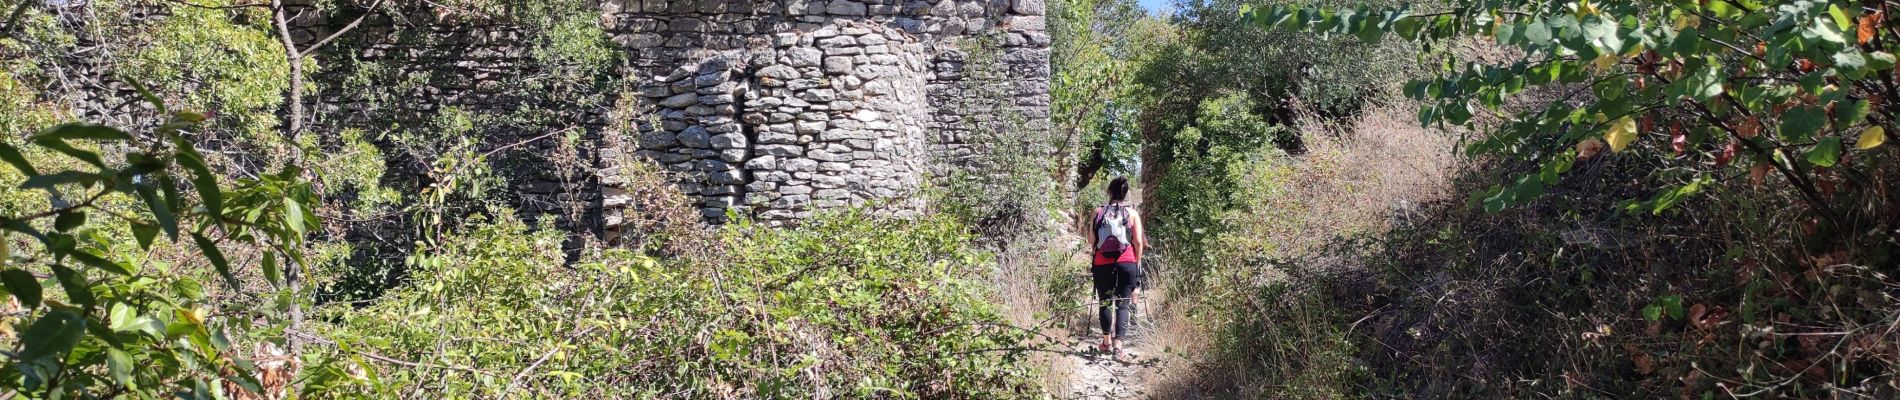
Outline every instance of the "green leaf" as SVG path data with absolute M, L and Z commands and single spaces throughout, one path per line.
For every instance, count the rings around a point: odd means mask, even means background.
M 83 251 L 76 251 L 68 254 L 68 256 L 78 260 L 89 266 L 117 274 L 129 276 L 133 273 L 124 266 Z
M 1610 55 L 1622 53 L 1624 41 L 1618 34 L 1618 24 L 1614 21 L 1599 18 L 1583 25 L 1584 38 L 1602 54 Z
M 187 143 L 181 139 L 177 141 L 181 152 L 177 158 L 178 162 L 194 173 L 193 185 L 203 201 L 210 218 L 214 224 L 221 224 L 223 216 L 222 203 L 222 197 L 218 184 L 217 176 L 206 166 L 201 155 Z
M 149 250 L 153 241 L 157 234 L 161 229 L 157 225 L 135 221 L 130 224 L 130 228 L 140 246 L 140 250 Z
M 1652 303 L 1641 310 L 1641 314 L 1645 320 L 1653 322 L 1659 321 L 1661 319 L 1663 311 L 1660 305 Z
M 106 165 L 103 159 L 95 152 L 76 149 L 64 141 L 59 139 L 49 138 L 43 138 L 34 140 L 34 144 L 66 155 L 75 158 L 92 165 L 101 170 L 106 170 Z
M 1882 51 L 1867 54 L 1867 67 L 1874 72 L 1889 70 L 1894 68 L 1896 63 L 1896 57 L 1894 54 Z
M 1542 20 L 1537 20 L 1532 22 L 1525 27 L 1521 34 L 1527 46 L 1534 49 L 1541 48 L 1549 46 L 1552 41 L 1552 32 L 1548 25 Z
M 1847 15 L 1846 11 L 1837 5 L 1830 4 L 1828 8 L 1828 14 L 1839 30 L 1845 31 L 1854 29 L 1853 19 Z
M 1830 167 L 1837 164 L 1843 147 L 1841 138 L 1832 136 L 1822 139 L 1806 153 L 1806 159 L 1808 162 L 1821 167 Z
M 31 138 L 37 142 L 43 140 L 57 140 L 80 139 L 118 141 L 124 141 L 134 139 L 131 135 L 117 128 L 98 124 L 78 122 L 70 122 L 53 126 L 42 130 Z
M 1779 128 L 1780 136 L 1786 140 L 1793 141 L 1805 140 L 1820 132 L 1827 124 L 1824 111 L 1818 107 L 1809 105 L 1794 108 L 1789 110 L 1783 115 Z
M 1714 60 L 1709 60 L 1706 64 L 1702 65 L 1686 82 L 1687 95 L 1701 101 L 1707 102 L 1721 95 L 1724 91 L 1725 77 L 1721 70 L 1721 65 Z
M 1835 54 L 1831 57 L 1834 63 L 1834 68 L 1852 79 L 1857 79 L 1862 75 L 1862 70 L 1868 63 L 1866 57 L 1856 50 L 1847 50 Z
M 138 328 L 132 325 L 137 321 L 138 313 L 136 309 L 124 303 L 115 303 L 110 308 L 108 315 L 108 329 L 116 332 L 120 332 Z
M 52 265 L 55 277 L 72 303 L 89 306 L 97 304 L 97 300 L 93 294 L 91 283 L 79 272 L 61 265 Z
M 225 280 L 228 286 L 234 289 L 239 288 L 239 283 L 237 279 L 231 272 L 227 261 L 223 254 L 216 246 L 213 242 L 198 232 L 194 232 L 192 235 L 195 242 L 200 247 L 208 261 L 210 261 L 215 269 Z
M 1374 23 L 1362 23 L 1354 33 L 1362 42 L 1369 44 L 1377 44 L 1381 42 L 1386 33 Z
M 131 355 L 125 351 L 115 348 L 107 348 L 107 364 L 110 375 L 114 382 L 123 385 L 132 383 L 131 372 L 134 366 Z
M 97 182 L 105 180 L 105 177 L 96 174 L 78 171 L 62 171 L 57 173 L 44 175 L 35 175 L 28 178 L 19 185 L 21 189 L 52 189 L 59 185 L 66 184 L 79 184 L 83 186 L 91 186 Z
M 1835 126 L 1844 128 L 1856 125 L 1863 121 L 1870 111 L 1871 103 L 1864 100 L 1848 100 L 1844 102 L 1837 103 L 1834 110 Z
M 167 110 L 166 106 L 162 100 L 155 95 L 145 86 L 137 80 L 129 77 L 121 77 L 120 79 L 132 86 L 139 95 L 143 99 L 156 107 L 158 114 L 166 114 Z
M 1400 19 L 1394 23 L 1393 31 L 1397 33 L 1402 39 L 1409 40 L 1413 40 L 1419 37 L 1423 22 L 1420 18 L 1408 16 Z
M 276 253 L 269 251 L 264 252 L 262 264 L 263 272 L 267 281 L 274 285 L 282 281 L 279 267 L 277 263 Z
M 1685 311 L 1681 296 L 1677 295 L 1669 295 L 1660 299 L 1665 312 L 1673 319 L 1680 320 L 1685 318 Z
M 177 241 L 177 222 L 171 206 L 163 198 L 159 197 L 152 185 L 148 183 L 135 184 L 135 191 L 152 213 L 157 223 L 156 228 L 164 231 L 172 241 Z M 148 238 L 141 240 L 142 248 L 149 249 L 150 240 Z M 161 176 L 157 178 L 169 182 L 170 176 Z M 139 223 L 134 224 L 136 234 Z
M 0 273 L 0 280 L 9 292 L 27 309 L 38 307 L 42 300 L 42 287 L 38 279 L 28 272 L 20 269 L 8 269 Z
M 289 197 L 283 198 L 285 222 L 288 228 L 297 235 L 299 240 L 306 234 L 307 227 L 305 217 L 305 212 L 302 206 L 295 198 Z
M 5 143 L 0 143 L 0 161 L 4 161 L 11 165 L 25 175 L 30 176 L 39 175 L 37 171 L 23 156 L 16 147 Z
M 66 356 L 85 335 L 85 318 L 69 310 L 55 310 L 43 316 L 27 329 L 20 339 L 23 345 L 19 358 L 22 363 L 35 364 L 42 366 L 56 368 L 61 364 Z
M 56 216 L 54 225 L 56 230 L 62 232 L 70 232 L 84 225 L 86 221 L 86 213 L 79 211 L 69 211 L 60 213 Z

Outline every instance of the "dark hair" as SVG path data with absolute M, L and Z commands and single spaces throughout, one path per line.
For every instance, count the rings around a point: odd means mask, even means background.
M 1107 192 L 1111 201 L 1125 201 L 1129 190 L 1128 178 L 1119 176 L 1112 179 L 1107 186 Z

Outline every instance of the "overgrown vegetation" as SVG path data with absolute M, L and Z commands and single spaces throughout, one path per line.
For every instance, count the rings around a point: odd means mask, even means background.
M 620 189 L 640 202 L 621 217 L 633 234 L 601 239 L 585 228 L 592 199 L 580 195 L 603 158 L 626 158 L 637 113 L 627 102 L 629 68 L 590 2 L 493 0 L 436 2 L 40 1 L 0 1 L 0 162 L 0 282 L 9 301 L 0 317 L 0 388 L 28 398 L 1019 398 L 1043 396 L 1062 386 L 1061 340 L 1089 334 L 1068 320 L 1088 303 L 1076 243 L 1062 225 L 1101 201 L 1098 176 L 1136 174 L 1155 249 L 1146 265 L 1169 303 L 1144 310 L 1155 341 L 1182 370 L 1148 377 L 1152 393 L 1165 398 L 1892 397 L 1900 393 L 1900 283 L 1894 280 L 1900 223 L 1891 138 L 1900 94 L 1890 42 L 1900 40 L 1885 2 L 1790 0 L 1593 2 L 1463 1 L 1423 4 L 1258 0 L 1181 1 L 1165 16 L 1123 0 L 1061 0 L 1049 5 L 1051 118 L 984 112 L 960 126 L 925 216 L 902 221 L 841 209 L 781 230 L 740 222 L 707 228 L 661 167 L 618 159 Z M 940 61 L 961 62 L 966 112 L 1041 100 L 1004 83 L 1022 68 L 1000 54 L 1011 35 L 975 35 Z M 473 67 L 458 56 L 506 61 Z M 582 126 L 604 114 L 610 127 Z
M 1197 230 L 1195 238 L 1273 238 L 1266 247 L 1224 241 L 1189 261 L 1242 277 L 1284 273 L 1284 279 L 1229 279 L 1200 283 L 1241 311 L 1204 321 L 1223 333 L 1212 368 L 1240 366 L 1228 394 L 1297 397 L 1748 397 L 1893 396 L 1892 289 L 1895 202 L 1889 137 L 1893 34 L 1885 3 L 1768 0 L 1764 2 L 1462 2 L 1421 9 L 1264 4 L 1241 7 L 1247 25 L 1284 34 L 1310 33 L 1369 43 L 1418 42 L 1431 69 L 1399 91 L 1418 107 L 1417 122 L 1462 136 L 1458 150 L 1471 159 L 1447 182 L 1458 197 L 1437 201 L 1395 195 L 1384 198 L 1390 218 L 1339 218 L 1320 223 L 1387 220 L 1368 229 L 1295 228 L 1325 235 L 1319 240 L 1279 237 L 1262 228 L 1334 212 L 1249 205 L 1260 199 L 1327 194 L 1301 176 L 1245 175 L 1256 179 L 1212 187 L 1241 192 L 1237 197 L 1193 196 L 1175 200 L 1204 207 L 1163 205 L 1164 213 L 1205 216 L 1239 212 L 1237 219 L 1204 218 L 1176 229 Z M 1336 168 L 1303 162 L 1328 160 L 1308 156 L 1289 170 L 1322 174 Z M 1346 124 L 1344 146 L 1355 147 L 1365 128 Z M 1242 170 L 1272 171 L 1276 161 L 1258 159 Z M 1262 141 L 1274 129 L 1240 129 Z M 1149 165 L 1164 176 L 1181 165 Z M 1305 130 L 1309 142 L 1327 131 Z
M 0 273 L 9 302 L 0 318 L 0 392 L 31 398 L 1019 398 L 1041 396 L 1042 364 L 1030 363 L 1033 335 L 995 284 L 999 249 L 978 243 L 971 221 L 940 213 L 902 221 L 839 209 L 788 230 L 741 223 L 706 228 L 659 166 L 625 163 L 624 189 L 642 194 L 637 235 L 611 247 L 580 227 L 589 200 L 574 194 L 596 166 L 579 122 L 593 113 L 625 112 L 610 101 L 627 91 L 597 12 L 585 1 L 491 1 L 430 3 L 328 2 L 277 7 L 278 2 L 5 2 L 0 40 L 0 130 Z M 444 36 L 447 27 L 505 30 L 524 44 L 510 69 L 458 70 L 441 52 L 486 36 Z M 560 186 L 536 212 L 513 210 L 515 187 L 550 182 Z M 284 32 L 320 14 L 335 41 L 286 40 Z M 1034 218 L 1052 187 L 1038 180 L 1018 193 Z M 488 101 L 471 103 L 430 89 L 460 86 Z M 108 109 L 70 109 L 68 105 L 125 104 Z

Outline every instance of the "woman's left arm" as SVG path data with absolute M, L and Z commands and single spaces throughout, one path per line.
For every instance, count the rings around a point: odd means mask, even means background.
M 1143 256 L 1145 252 L 1147 244 L 1147 240 L 1145 234 L 1145 224 L 1143 220 L 1142 214 L 1138 211 L 1131 209 L 1131 213 L 1133 222 L 1134 233 L 1133 248 L 1137 257 Z

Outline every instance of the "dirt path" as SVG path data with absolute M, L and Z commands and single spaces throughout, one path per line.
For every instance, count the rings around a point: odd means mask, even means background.
M 1075 355 L 1069 356 L 1074 363 L 1070 386 L 1073 399 L 1137 399 L 1146 398 L 1145 388 L 1140 381 L 1144 375 L 1141 369 L 1147 367 L 1138 363 L 1148 354 L 1139 345 L 1131 344 L 1127 350 L 1132 355 L 1131 359 L 1137 363 L 1115 361 L 1106 354 L 1096 354 L 1091 341 L 1076 340 Z
M 1130 328 L 1130 337 L 1124 340 L 1124 359 L 1118 362 L 1112 355 L 1100 352 L 1095 347 L 1100 341 L 1099 333 L 1092 329 L 1077 333 L 1070 342 L 1071 350 L 1067 359 L 1071 363 L 1069 389 L 1070 399 L 1146 399 L 1151 397 L 1144 382 L 1165 366 L 1165 355 L 1150 338 L 1157 330 L 1148 316 L 1137 314 Z M 1138 313 L 1143 306 L 1155 304 L 1154 299 L 1143 299 L 1143 303 L 1137 307 Z M 1091 316 L 1090 327 L 1095 323 Z

